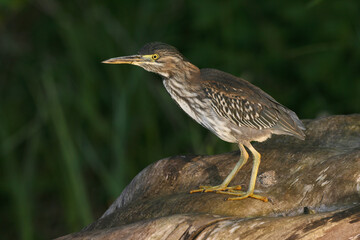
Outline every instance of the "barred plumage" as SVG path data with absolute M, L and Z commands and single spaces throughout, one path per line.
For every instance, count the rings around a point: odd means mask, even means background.
M 213 192 L 234 195 L 235 197 L 228 200 L 237 200 L 249 197 L 267 201 L 266 197 L 259 196 L 254 194 L 255 182 L 260 160 L 260 154 L 251 146 L 250 141 L 263 141 L 275 134 L 287 134 L 304 140 L 305 135 L 303 131 L 305 127 L 294 112 L 279 103 L 269 95 L 257 87 L 242 79 L 215 69 L 200 69 L 191 63 L 175 48 L 166 44 L 157 42 L 144 45 L 137 55 L 114 58 L 104 61 L 104 63 L 121 64 L 131 64 L 139 66 L 148 71 L 156 73 L 162 76 L 164 85 L 171 96 L 187 114 L 203 126 L 207 128 L 225 141 L 238 143 L 241 154 L 239 161 L 223 183 L 217 186 L 204 186 L 190 192 Z M 254 158 L 254 162 L 248 190 L 244 193 L 236 187 L 227 187 L 230 182 L 242 166 L 246 163 L 248 156 L 244 145 L 250 150 Z
M 258 130 L 265 130 L 267 129 L 276 134 L 286 134 L 294 136 L 301 139 L 305 139 L 302 130 L 306 129 L 296 115 L 296 114 L 279 103 L 269 95 L 264 92 L 259 88 L 242 79 L 221 71 L 214 69 L 201 69 L 202 83 L 206 96 L 211 100 L 211 106 L 216 113 L 240 127 L 245 127 Z
M 207 95 L 211 100 L 211 105 L 217 114 L 221 115 L 223 117 L 228 119 L 235 124 L 240 127 L 247 127 L 257 129 L 259 130 L 273 127 L 279 119 L 275 114 L 271 113 L 267 107 L 263 107 L 260 103 L 251 102 L 242 97 L 238 96 L 230 97 L 212 88 L 204 88 Z

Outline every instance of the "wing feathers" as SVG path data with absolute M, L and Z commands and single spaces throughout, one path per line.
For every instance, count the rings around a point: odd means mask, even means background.
M 215 90 L 212 88 L 208 87 L 204 89 L 211 102 L 212 107 L 217 114 L 228 119 L 232 122 L 240 127 L 244 126 L 260 130 L 273 127 L 279 119 L 277 114 L 273 113 L 269 108 L 258 103 L 254 103 L 240 97 L 228 97 L 223 93 Z

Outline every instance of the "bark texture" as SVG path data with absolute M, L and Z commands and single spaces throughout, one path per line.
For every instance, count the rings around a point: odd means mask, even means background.
M 249 198 L 241 201 L 225 201 L 226 195 L 211 193 L 203 193 L 189 194 L 189 190 L 198 188 L 199 185 L 219 185 L 239 160 L 239 151 L 212 156 L 177 156 L 160 160 L 149 166 L 137 175 L 100 219 L 78 232 L 58 239 L 290 239 L 360 239 L 360 114 L 344 116 L 336 116 L 304 121 L 307 128 L 305 141 L 286 136 L 275 136 L 263 143 L 253 144 L 262 156 L 255 193 L 269 197 L 268 203 Z M 241 185 L 246 189 L 248 184 L 252 165 L 252 158 L 247 163 L 231 183 L 235 185 Z

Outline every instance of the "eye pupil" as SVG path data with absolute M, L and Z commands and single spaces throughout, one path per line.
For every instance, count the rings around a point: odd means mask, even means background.
M 158 59 L 158 55 L 156 54 L 154 54 L 152 58 L 155 60 Z

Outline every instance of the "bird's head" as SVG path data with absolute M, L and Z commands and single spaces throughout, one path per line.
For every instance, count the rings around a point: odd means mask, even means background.
M 183 72 L 194 71 L 198 70 L 195 66 L 188 62 L 180 52 L 174 47 L 164 43 L 156 42 L 146 44 L 140 49 L 137 55 L 133 55 L 113 58 L 103 61 L 102 63 L 113 64 L 130 64 L 139 66 L 143 68 L 148 71 L 156 73 L 166 78 L 170 78 L 175 75 Z

